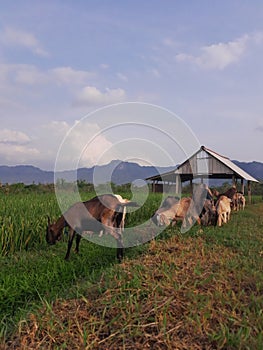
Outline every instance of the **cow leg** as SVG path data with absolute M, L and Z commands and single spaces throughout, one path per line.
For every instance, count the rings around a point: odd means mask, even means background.
M 222 221 L 221 214 L 219 214 L 218 217 L 218 226 L 220 227 L 222 225 Z
M 67 252 L 65 258 L 65 260 L 68 260 L 69 258 L 70 252 L 72 245 L 75 235 L 75 233 L 74 229 L 70 228 L 69 232 L 68 247 Z
M 81 239 L 81 235 L 79 234 L 77 234 L 76 237 L 76 244 L 75 253 L 79 253 L 79 244 Z
M 198 225 L 201 225 L 201 218 L 200 220 L 199 216 L 196 216 L 195 218 Z
M 126 207 L 123 208 L 119 208 L 119 212 L 116 213 L 114 222 L 112 230 L 113 236 L 115 237 L 117 244 L 117 258 L 119 262 L 121 262 L 123 258 L 124 254 L 123 239 L 122 234 L 124 230 L 124 222 L 126 211 Z
M 121 234 L 120 236 L 117 240 L 117 258 L 119 262 L 121 262 L 123 258 L 124 254 L 123 242 Z
M 112 211 L 110 216 L 108 212 L 106 213 L 109 215 L 102 216 L 101 221 L 102 225 L 106 225 L 104 226 L 107 227 L 107 230 L 112 237 L 114 237 L 117 243 L 117 258 L 120 263 L 122 259 L 124 254 L 124 249 L 123 245 L 122 234 L 124 227 L 124 220 L 123 211 L 120 210 L 124 208 L 119 208 L 118 207 L 119 211 Z
M 124 254 L 123 240 L 122 237 L 121 228 L 113 228 L 110 230 L 110 234 L 116 239 L 117 245 L 117 258 L 120 263 L 123 258 Z

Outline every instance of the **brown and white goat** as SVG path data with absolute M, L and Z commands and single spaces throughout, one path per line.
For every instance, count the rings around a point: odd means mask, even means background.
M 123 246 L 122 235 L 124 227 L 124 221 L 126 209 L 126 206 L 138 207 L 137 203 L 126 200 L 120 201 L 115 195 L 108 194 L 97 196 L 88 201 L 75 203 L 55 222 L 51 223 L 49 218 L 46 235 L 46 241 L 50 244 L 54 244 L 62 238 L 63 231 L 65 227 L 69 227 L 69 235 L 67 252 L 65 257 L 66 261 L 69 258 L 71 247 L 76 234 L 76 252 L 79 253 L 79 245 L 81 238 L 81 234 L 85 231 L 90 231 L 98 233 L 104 232 L 110 234 L 116 239 L 117 245 L 117 257 L 120 262 L 123 256 Z

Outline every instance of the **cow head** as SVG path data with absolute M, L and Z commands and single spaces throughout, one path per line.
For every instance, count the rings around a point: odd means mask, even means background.
M 169 217 L 168 219 L 167 216 L 162 213 L 157 213 L 151 218 L 155 225 L 160 226 L 160 227 L 163 226 L 168 226 L 170 223 Z
M 46 240 L 48 244 L 52 245 L 56 243 L 56 242 L 61 240 L 63 232 L 63 229 L 58 229 L 55 224 L 50 222 L 50 218 L 48 218 L 48 225 L 46 231 Z

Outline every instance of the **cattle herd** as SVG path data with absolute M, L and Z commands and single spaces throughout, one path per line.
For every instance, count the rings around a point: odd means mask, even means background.
M 223 193 L 219 193 L 218 191 L 209 189 L 208 186 L 200 185 L 199 191 L 195 191 L 195 195 L 192 197 L 181 198 L 169 196 L 164 201 L 159 209 L 155 213 L 152 218 L 155 224 L 159 226 L 166 226 L 171 223 L 173 225 L 179 220 L 183 220 L 184 224 L 191 223 L 193 220 L 204 226 L 213 225 L 223 226 L 221 224 L 226 224 L 230 219 L 231 211 L 236 211 L 242 209 L 244 210 L 246 201 L 243 193 L 237 191 L 236 187 L 233 186 Z
M 69 258 L 70 252 L 74 237 L 76 236 L 76 247 L 75 251 L 78 252 L 82 233 L 89 232 L 92 234 L 96 232 L 101 236 L 108 233 L 116 239 L 117 245 L 117 257 L 120 262 L 123 256 L 123 242 L 122 237 L 127 206 L 138 207 L 137 203 L 124 199 L 120 195 L 106 194 L 95 197 L 88 201 L 76 203 L 65 212 L 57 221 L 53 223 L 48 219 L 46 238 L 47 243 L 54 244 L 61 239 L 65 227 L 69 227 L 69 232 L 68 247 L 65 259 Z M 205 185 L 200 185 L 198 191 L 194 191 L 193 197 L 184 197 L 180 199 L 179 197 L 169 196 L 165 199 L 159 209 L 151 217 L 153 224 L 166 227 L 171 224 L 174 225 L 177 221 L 182 220 L 184 225 L 188 225 L 192 226 L 195 222 L 204 226 L 211 225 L 220 225 L 227 223 L 230 219 L 231 210 L 237 210 L 244 209 L 245 205 L 245 199 L 244 195 L 236 190 L 235 185 L 223 193 L 212 191 Z
M 231 211 L 237 211 L 241 209 L 244 210 L 246 201 L 244 194 L 240 192 L 238 192 L 235 186 L 233 186 L 223 193 L 219 193 L 219 192 L 215 190 L 211 191 L 207 188 L 209 199 L 206 199 L 205 204 L 209 201 L 208 206 L 210 206 L 209 212 L 207 215 L 206 210 L 202 211 L 201 216 L 201 223 L 204 225 L 214 224 L 215 225 L 221 226 L 229 221 L 230 217 Z

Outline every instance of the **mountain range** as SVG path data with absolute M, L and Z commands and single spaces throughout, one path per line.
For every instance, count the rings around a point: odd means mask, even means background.
M 118 185 L 120 184 L 129 183 L 137 179 L 144 179 L 159 173 L 163 173 L 174 169 L 176 167 L 164 167 L 144 166 L 131 162 L 125 162 L 117 160 L 114 160 L 106 165 L 99 165 L 88 168 L 81 168 L 77 169 L 77 173 L 73 170 L 68 170 L 56 172 L 56 174 L 52 171 L 45 171 L 31 165 L 4 166 L 0 166 L 0 183 L 4 184 L 7 183 L 11 184 L 16 183 L 23 183 L 27 185 L 34 183 L 36 184 L 41 183 L 53 183 L 57 178 L 69 182 L 75 181 L 76 179 L 85 181 L 88 183 L 94 183 L 98 184 L 112 182 Z
M 94 183 L 93 179 L 95 178 L 97 184 L 109 182 L 120 184 L 129 183 L 137 179 L 144 179 L 151 176 L 173 170 L 177 166 L 164 167 L 144 166 L 131 162 L 125 162 L 117 160 L 113 160 L 108 165 L 99 165 L 89 168 L 79 168 L 76 175 L 76 172 L 72 170 L 62 171 L 56 173 L 56 179 L 62 179 L 69 182 L 73 181 L 77 179 L 86 181 L 88 183 Z M 18 165 L 16 166 L 0 166 L 0 183 L 4 184 L 21 183 L 27 184 L 38 183 L 54 183 L 54 172 L 42 170 L 39 168 L 29 165 Z M 252 162 L 247 162 L 233 161 L 236 165 L 257 179 L 263 180 L 263 163 L 254 161 Z

